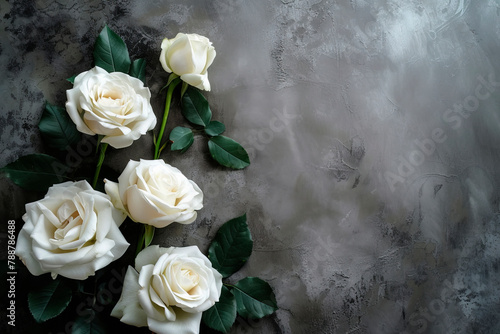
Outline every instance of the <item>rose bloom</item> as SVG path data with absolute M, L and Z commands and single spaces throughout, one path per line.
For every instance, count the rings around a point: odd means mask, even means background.
M 75 78 L 73 88 L 67 91 L 66 110 L 80 132 L 90 135 L 103 135 L 102 143 L 107 143 L 115 148 L 122 148 L 130 146 L 133 142 L 148 131 L 154 128 L 157 120 L 150 103 L 151 94 L 148 88 L 144 86 L 142 81 L 127 74 L 119 72 L 109 73 L 105 70 L 97 66 L 90 70 L 82 73 Z
M 193 223 L 197 216 L 196 210 L 200 210 L 203 206 L 203 194 L 200 188 L 192 181 L 187 179 L 178 169 L 167 164 L 162 160 L 141 160 L 141 162 L 130 160 L 126 167 L 118 179 L 118 184 L 105 179 L 105 191 L 110 197 L 116 207 L 126 212 L 132 220 L 159 228 L 164 227 L 174 222 L 185 224 Z
M 214 269 L 206 256 L 202 254 L 196 246 L 162 248 L 156 245 L 146 248 L 137 255 L 135 262 L 135 269 L 129 266 L 125 278 L 121 297 L 112 311 L 111 315 L 118 318 L 124 323 L 139 327 L 148 326 L 151 331 L 160 334 L 172 333 L 179 334 L 188 334 L 199 333 L 202 312 L 210 308 L 219 300 L 222 286 L 222 276 Z
M 160 61 L 163 69 L 169 73 L 174 73 L 180 77 L 186 83 L 202 90 L 210 91 L 210 84 L 208 78 L 207 69 L 212 63 L 217 53 L 208 38 L 195 34 L 190 34 L 178 33 L 174 39 L 164 39 L 161 45 L 161 50 Z
M 126 217 L 122 212 L 114 207 L 108 196 L 93 189 L 87 181 L 61 183 L 50 187 L 44 198 L 38 201 L 26 204 L 26 214 L 22 217 L 25 222 L 19 234 L 16 249 L 16 254 L 23 262 L 31 273 L 36 276 L 50 272 L 54 279 L 59 275 L 72 279 L 83 280 L 90 276 L 94 275 L 97 270 L 104 267 L 124 254 L 129 245 L 119 229 L 119 225 L 123 222 Z

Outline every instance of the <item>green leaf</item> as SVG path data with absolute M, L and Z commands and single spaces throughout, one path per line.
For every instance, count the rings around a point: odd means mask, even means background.
M 181 150 L 181 152 L 185 152 L 194 142 L 194 135 L 191 129 L 177 126 L 170 132 L 169 138 L 173 143 L 170 149 L 174 151 L 177 150 Z
M 68 115 L 66 109 L 52 105 L 47 102 L 41 119 L 38 126 L 47 143 L 48 146 L 59 150 L 64 150 L 78 142 L 81 136 L 79 131 L 77 130 L 76 126 Z
M 220 229 L 219 229 L 210 246 L 208 252 L 208 256 L 213 266 L 223 277 L 227 277 L 231 275 L 241 268 L 249 258 L 252 252 L 253 242 L 250 231 L 246 222 L 246 214 L 226 222 Z
M 45 191 L 54 184 L 69 180 L 65 175 L 69 168 L 53 157 L 45 154 L 33 154 L 24 156 L 0 169 L 0 172 L 2 172 L 17 185 L 28 190 Z
M 72 290 L 60 279 L 55 279 L 48 284 L 28 294 L 28 303 L 30 311 L 37 322 L 42 322 L 55 317 L 64 311 L 70 302 L 72 297 Z
M 107 333 L 107 332 L 103 324 L 100 320 L 95 314 L 95 311 L 90 309 L 76 319 L 72 327 L 72 334 L 103 334 Z
M 221 134 L 225 131 L 225 126 L 223 123 L 216 121 L 211 121 L 208 125 L 204 130 L 207 135 L 212 136 L 217 136 Z
M 224 285 L 222 288 L 221 295 L 218 302 L 213 306 L 202 314 L 202 320 L 207 326 L 220 332 L 227 333 L 230 329 L 234 322 L 236 318 L 237 312 L 237 306 L 235 298 L 233 294 Z
M 171 73 L 168 78 L 166 86 L 162 88 L 165 88 L 171 84 L 175 79 L 179 78 L 179 76 L 177 74 L 173 73 Z
M 220 164 L 227 167 L 235 169 L 242 169 L 248 166 L 250 162 L 248 154 L 244 148 L 238 143 L 232 139 L 224 136 L 219 135 L 211 138 L 208 143 L 209 150 L 213 158 Z
M 101 282 L 97 287 L 97 290 L 95 294 L 95 302 L 100 305 L 107 305 L 112 303 L 113 301 L 113 295 L 110 294 L 109 287 L 109 283 L 109 281 Z M 100 272 L 97 272 L 96 275 L 99 275 Z
M 153 239 L 155 231 L 155 227 L 150 225 L 145 225 L 144 240 L 145 245 L 144 246 L 145 248 L 149 246 L 151 243 Z
M 129 74 L 133 77 L 140 79 L 144 84 L 146 82 L 145 81 L 146 60 L 143 58 L 140 59 L 136 59 L 132 64 L 130 68 L 130 72 Z
M 182 82 L 181 93 L 181 100 L 184 95 L 187 89 L 190 87 L 189 84 L 188 84 L 184 81 Z
M 190 86 L 186 91 L 182 97 L 182 109 L 181 111 L 185 118 L 191 123 L 205 127 L 208 125 L 211 119 L 212 115 L 208 102 L 198 89 Z
M 231 291 L 236 298 L 238 314 L 246 318 L 259 319 L 275 312 L 278 308 L 276 302 L 275 296 L 269 284 L 261 279 L 256 277 L 247 277 L 236 283 Z
M 100 67 L 109 72 L 118 72 L 129 73 L 131 63 L 126 45 L 122 39 L 106 25 L 101 32 L 94 45 L 94 50 L 93 52 L 95 65 Z
M 168 87 L 168 86 L 174 82 L 174 80 L 178 79 L 178 81 L 180 81 L 179 76 L 174 73 L 171 73 L 169 76 L 168 81 L 167 79 L 167 84 L 160 89 L 160 93 L 161 92 Z M 176 83 L 175 83 L 176 85 L 178 84 Z
M 67 81 L 73 84 L 74 84 L 74 81 L 77 75 L 73 75 L 72 77 L 66 79 Z

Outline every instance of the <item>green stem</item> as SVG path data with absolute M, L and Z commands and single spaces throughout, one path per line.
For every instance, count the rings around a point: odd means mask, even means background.
M 107 149 L 108 145 L 107 143 L 102 144 L 101 142 L 100 147 L 100 153 L 96 168 L 93 181 L 92 187 L 95 189 L 97 184 L 98 179 L 102 165 L 104 161 L 106 149 Z
M 158 136 L 155 140 L 154 145 L 155 143 L 154 159 L 159 159 L 161 152 L 161 144 L 165 129 L 169 113 L 173 92 L 177 86 L 181 81 L 177 76 L 173 79 L 169 80 L 165 104 L 164 113 L 163 117 L 162 122 Z M 139 236 L 138 244 L 136 250 L 136 255 L 145 247 L 147 247 L 151 241 L 154 234 L 155 228 L 152 226 L 147 225 L 143 225 L 143 229 Z
M 173 92 L 176 87 L 181 81 L 180 79 L 176 79 L 171 82 L 171 83 L 168 88 L 166 98 L 164 113 L 160 131 L 156 140 L 155 144 L 155 148 L 154 159 L 159 159 L 161 143 L 164 132 L 166 125 L 169 113 L 170 106 Z
M 139 234 L 139 238 L 138 243 L 136 250 L 136 255 L 143 249 L 145 238 L 145 226 L 147 226 L 143 224 L 142 232 Z
M 142 232 L 139 237 L 138 244 L 136 250 L 136 255 L 144 248 L 148 247 L 150 245 L 154 235 L 155 231 L 155 227 L 150 225 L 143 224 L 143 227 Z

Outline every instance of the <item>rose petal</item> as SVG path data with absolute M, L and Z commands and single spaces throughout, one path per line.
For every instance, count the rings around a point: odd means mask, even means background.
M 169 47 L 170 47 L 171 43 L 171 42 L 169 39 L 165 38 L 162 42 L 161 47 L 160 62 L 164 70 L 168 73 L 172 73 L 172 71 L 168 65 L 167 61 L 166 52 Z
M 116 188 L 111 184 L 108 188 L 113 200 L 119 207 L 124 209 L 132 220 L 160 228 L 176 222 L 184 224 L 192 223 L 197 217 L 196 210 L 203 208 L 203 194 L 201 190 L 194 182 L 189 180 L 177 169 L 167 164 L 162 160 L 144 160 L 130 161 L 118 179 L 118 191 L 122 205 L 117 202 Z
M 120 197 L 124 206 L 127 207 L 127 201 L 126 203 L 125 193 L 130 185 L 137 183 L 137 177 L 136 170 L 140 168 L 140 162 L 138 161 L 129 160 L 125 168 L 122 173 L 118 178 L 118 182 L 119 192 Z
M 182 74 L 192 73 L 195 69 L 192 58 L 192 47 L 189 39 L 187 35 L 181 33 L 176 36 L 174 40 L 167 50 L 166 55 L 168 67 L 172 69 L 173 72 L 180 76 L 184 75 Z
M 128 210 L 132 219 L 139 222 L 149 222 L 154 219 L 162 216 L 162 213 L 158 207 L 152 202 L 147 198 L 148 194 L 138 189 L 137 185 L 133 185 L 128 188 L 125 194 L 125 201 L 127 204 Z
M 104 179 L 105 186 L 105 190 L 106 194 L 110 197 L 111 201 L 115 208 L 120 209 L 118 210 L 126 211 L 121 200 L 120 193 L 119 195 L 118 183 L 110 181 L 106 179 Z
M 201 74 L 205 70 L 207 61 L 207 57 L 209 45 L 206 41 L 199 39 L 193 39 L 193 37 L 190 41 L 191 45 L 191 59 L 193 63 L 194 67 L 193 73 Z
M 161 300 L 156 294 L 150 285 L 152 278 L 154 267 L 154 265 L 146 265 L 142 267 L 139 276 L 138 282 L 141 287 L 138 294 L 139 302 L 141 306 L 147 315 L 148 319 L 155 319 L 161 321 L 169 320 L 170 321 L 175 321 L 176 317 L 176 314 L 169 305 L 163 304 L 162 306 Z M 160 312 L 161 309 L 164 312 Z
M 30 235 L 34 227 L 30 220 L 27 219 L 28 214 L 23 215 L 23 220 L 25 220 L 23 227 L 19 233 L 17 240 L 16 249 L 15 253 L 22 261 L 28 269 L 32 275 L 37 276 L 47 272 L 41 268 L 39 261 L 33 256 L 31 249 L 31 240 Z
M 138 327 L 148 326 L 146 314 L 139 303 L 138 294 L 140 288 L 138 281 L 139 274 L 129 265 L 124 279 L 122 293 L 119 300 L 111 312 L 111 316 L 119 318 L 121 322 Z
M 80 132 L 92 135 L 97 134 L 104 136 L 102 142 L 107 143 L 116 148 L 128 147 L 137 139 L 155 126 L 156 122 L 156 117 L 152 109 L 150 102 L 151 93 L 141 80 L 120 72 L 109 73 L 98 67 L 94 68 L 77 76 L 75 80 L 73 89 L 67 91 L 67 100 L 66 107 L 68 113 Z
M 86 180 L 78 182 L 68 182 L 52 186 L 43 199 L 26 205 L 27 212 L 23 217 L 25 224 L 21 230 L 16 252 L 31 272 L 36 275 L 47 272 L 51 273 L 52 277 L 60 275 L 73 279 L 85 279 L 114 260 L 123 255 L 128 245 L 118 227 L 125 217 L 120 211 L 114 208 L 108 196 L 92 189 Z
M 200 329 L 202 313 L 195 313 L 193 314 L 185 312 L 180 309 L 175 310 L 176 317 L 176 321 L 158 321 L 154 319 L 149 318 L 147 319 L 148 325 L 150 330 L 158 334 L 169 334 L 173 333 L 178 334 L 198 334 Z
M 210 46 L 208 49 L 206 64 L 206 65 L 204 69 L 201 73 L 206 73 L 206 72 L 208 68 L 213 62 L 216 56 L 216 51 L 213 46 Z
M 207 91 L 210 91 L 211 89 L 210 83 L 208 79 L 208 73 L 200 74 L 191 73 L 187 73 L 180 76 L 181 80 L 199 89 Z

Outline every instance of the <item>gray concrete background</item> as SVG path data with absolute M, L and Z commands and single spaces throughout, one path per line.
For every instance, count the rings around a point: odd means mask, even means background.
M 202 136 L 185 155 L 168 152 L 162 157 L 198 183 L 205 193 L 205 206 L 194 225 L 170 226 L 158 232 L 153 242 L 165 246 L 197 245 L 204 250 L 220 225 L 246 211 L 255 241 L 253 254 L 248 264 L 235 277 L 258 276 L 270 282 L 276 293 L 280 309 L 270 318 L 234 326 L 233 333 L 500 333 L 500 217 L 499 213 L 500 69 L 500 2 L 491 0 L 335 1 L 304 0 L 222 1 L 183 0 L 163 1 L 1 1 L 0 6 L 0 90 L 2 101 L 0 120 L 0 154 L 2 166 L 28 153 L 45 152 L 37 126 L 45 100 L 63 106 L 69 85 L 64 79 L 91 68 L 93 42 L 106 23 L 124 39 L 133 58 L 147 57 L 147 82 L 153 94 L 152 105 L 159 116 L 163 109 L 163 94 L 157 94 L 168 78 L 158 61 L 161 40 L 181 32 L 202 34 L 210 38 L 218 54 L 208 73 L 213 90 L 206 94 L 215 118 L 227 124 L 227 135 L 244 144 L 252 157 L 252 166 L 242 171 L 229 171 L 212 164 Z M 0 184 L 2 221 L 21 218 L 26 202 L 38 199 L 41 195 L 22 191 L 1 175 Z M 130 159 L 152 158 L 151 135 L 142 138 L 130 148 L 108 153 L 105 164 L 119 173 Z M 185 123 L 174 106 L 168 128 Z

